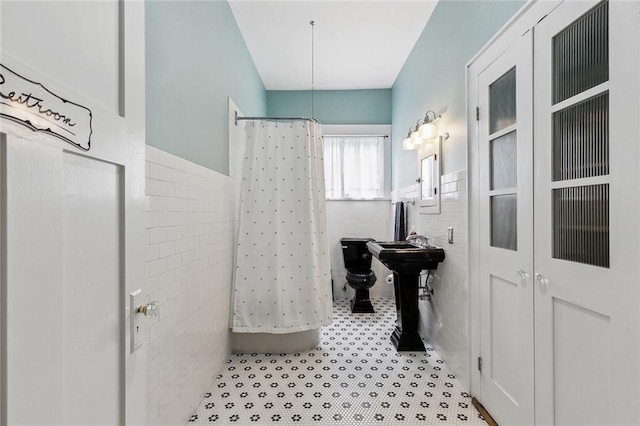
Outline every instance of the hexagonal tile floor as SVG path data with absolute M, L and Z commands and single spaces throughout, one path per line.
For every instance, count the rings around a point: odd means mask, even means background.
M 311 351 L 289 354 L 233 354 L 188 423 L 239 425 L 264 424 L 290 425 L 343 424 L 353 425 L 388 424 L 455 424 L 475 426 L 486 425 L 482 417 L 472 405 L 470 395 L 462 388 L 432 347 L 427 345 L 427 352 L 396 352 L 389 339 L 395 325 L 396 316 L 394 299 L 373 299 L 375 314 L 351 314 L 347 298 L 334 301 L 333 323 L 322 329 L 321 343 Z

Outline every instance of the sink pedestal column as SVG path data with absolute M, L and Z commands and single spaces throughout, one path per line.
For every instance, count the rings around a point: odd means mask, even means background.
M 419 275 L 421 270 L 409 269 L 411 270 L 393 270 L 394 280 L 394 286 L 397 315 L 396 327 L 391 337 L 391 342 L 398 351 L 419 351 L 424 352 L 425 348 L 421 338 L 418 333 L 418 321 L 419 317 L 418 300 Z
M 397 351 L 425 351 L 424 345 L 418 333 L 419 312 L 418 308 L 419 274 L 424 269 L 435 270 L 438 264 L 445 259 L 444 249 L 432 246 L 426 247 L 419 247 L 406 241 L 368 241 L 367 246 L 369 251 L 394 273 L 394 287 L 397 312 L 397 322 L 396 327 L 390 339 Z

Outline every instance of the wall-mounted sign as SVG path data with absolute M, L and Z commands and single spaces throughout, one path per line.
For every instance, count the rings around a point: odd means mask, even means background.
M 0 116 L 17 122 L 35 131 L 50 134 L 64 140 L 85 151 L 90 149 L 92 130 L 91 124 L 92 114 L 88 108 L 62 98 L 51 92 L 41 84 L 27 79 L 12 71 L 0 63 Z

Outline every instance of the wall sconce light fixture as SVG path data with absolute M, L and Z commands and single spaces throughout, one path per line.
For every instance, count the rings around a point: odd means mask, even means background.
M 408 133 L 406 138 L 403 140 L 402 149 L 405 150 L 412 150 L 414 149 L 413 144 L 413 142 L 411 138 L 412 134 L 412 129 L 410 129 Z
M 423 141 L 433 139 L 437 137 L 437 129 L 434 123 L 442 117 L 429 109 L 422 120 L 418 120 L 415 126 L 409 129 L 407 137 L 403 142 L 403 150 L 412 150 L 420 147 Z
M 423 120 L 423 124 L 421 124 L 418 131 L 420 135 L 423 139 L 434 139 L 437 135 L 437 131 L 436 127 L 434 123 L 441 117 L 436 115 L 434 111 L 428 110 Z M 433 118 L 428 117 L 430 112 L 433 116 Z

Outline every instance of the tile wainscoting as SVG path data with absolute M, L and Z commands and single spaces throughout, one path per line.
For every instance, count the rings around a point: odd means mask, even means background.
M 445 248 L 446 260 L 439 266 L 429 284 L 434 291 L 431 301 L 424 300 L 419 302 L 420 316 L 420 332 L 434 347 L 465 388 L 470 388 L 469 327 L 468 249 L 467 173 L 464 169 L 441 176 L 441 214 L 419 214 L 416 206 L 408 204 L 407 213 L 408 231 L 413 225 L 419 234 L 426 235 L 432 244 Z M 415 184 L 392 192 L 392 202 L 416 199 L 419 193 L 419 186 Z M 453 245 L 447 242 L 447 230 L 450 226 L 454 228 Z
M 160 317 L 146 320 L 145 346 L 147 344 L 147 423 L 157 425 L 183 425 L 230 354 L 230 335 L 228 324 L 232 276 L 234 213 L 234 181 L 226 176 L 149 146 L 146 146 L 146 197 L 147 279 L 144 291 L 147 301 L 160 301 Z

